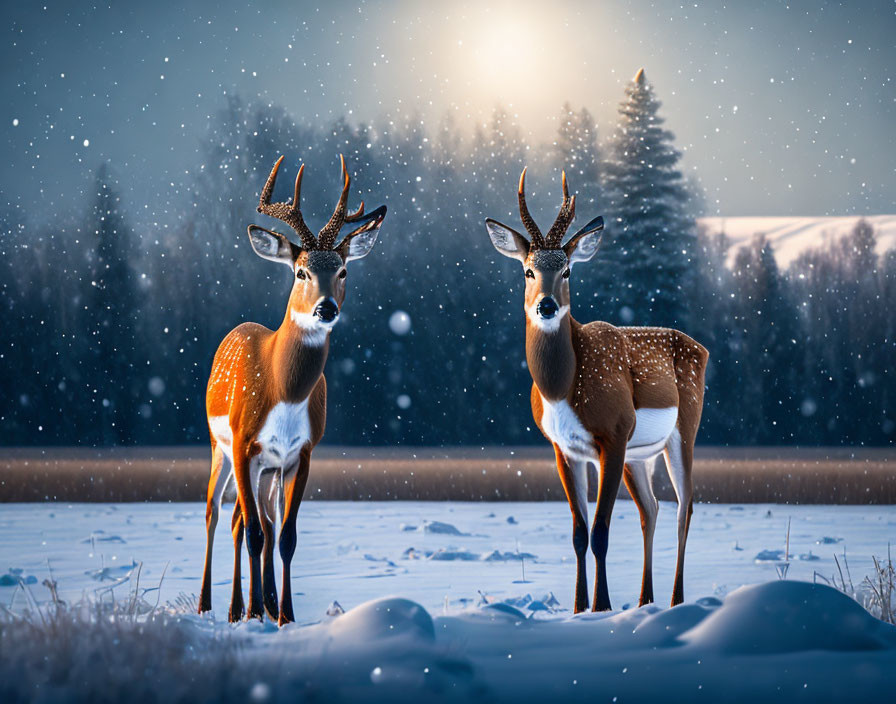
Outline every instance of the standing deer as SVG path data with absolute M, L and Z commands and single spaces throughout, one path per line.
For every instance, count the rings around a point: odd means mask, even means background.
M 526 357 L 532 377 L 531 403 L 534 420 L 554 448 L 557 467 L 573 516 L 573 544 L 577 559 L 575 609 L 577 613 L 589 608 L 585 559 L 588 546 L 588 463 L 600 465 L 596 512 L 589 542 L 597 563 L 593 611 L 610 610 L 606 565 L 610 519 L 622 478 L 640 512 L 644 546 L 644 560 L 640 605 L 653 602 L 652 545 L 658 507 L 649 471 L 662 452 L 678 501 L 678 551 L 672 605 L 683 602 L 683 565 L 693 497 L 691 472 L 695 439 L 702 410 L 707 350 L 682 332 L 664 328 L 619 328 L 604 322 L 578 323 L 570 313 L 569 277 L 572 264 L 591 260 L 598 248 L 604 219 L 597 216 L 562 245 L 563 238 L 575 216 L 575 197 L 570 198 L 564 172 L 562 179 L 563 200 L 558 216 L 545 237 L 529 214 L 525 200 L 525 168 L 520 178 L 518 194 L 521 220 L 532 241 L 513 229 L 489 218 L 485 222 L 492 243 L 501 254 L 521 261 L 525 275 Z
M 260 257 L 289 266 L 295 277 L 283 322 L 275 332 L 255 323 L 242 323 L 226 336 L 216 352 L 207 389 L 206 407 L 213 456 L 207 495 L 207 546 L 199 612 L 211 610 L 211 565 L 214 534 L 224 489 L 233 477 L 238 495 L 231 522 L 235 550 L 232 600 L 229 613 L 230 621 L 240 620 L 244 612 L 240 567 L 243 530 L 248 548 L 250 572 L 248 618 L 263 618 L 263 609 L 281 625 L 294 620 L 289 568 L 296 548 L 296 517 L 309 474 L 310 455 L 324 433 L 326 410 L 326 383 L 323 372 L 328 352 L 330 331 L 336 323 L 345 294 L 346 264 L 370 253 L 386 213 L 385 205 L 366 215 L 363 202 L 355 213 L 346 212 L 350 181 L 342 156 L 343 190 L 332 216 L 316 238 L 305 224 L 299 205 L 304 165 L 298 170 L 292 203 L 270 202 L 282 157 L 275 164 L 262 191 L 257 211 L 280 220 L 297 232 L 302 244 L 295 244 L 282 234 L 253 224 L 247 229 L 252 247 Z M 282 561 L 282 592 L 278 608 L 273 562 L 275 523 L 279 520 L 279 553 Z M 358 226 L 334 244 L 343 226 L 350 223 Z

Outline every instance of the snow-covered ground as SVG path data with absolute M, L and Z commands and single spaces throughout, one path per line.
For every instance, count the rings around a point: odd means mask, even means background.
M 872 618 L 852 600 L 830 588 L 811 585 L 814 571 L 828 576 L 837 571 L 833 558 L 845 554 L 855 583 L 871 571 L 871 556 L 884 554 L 896 537 L 896 507 L 745 505 L 696 505 L 685 573 L 687 605 L 668 610 L 675 546 L 673 505 L 661 505 L 655 556 L 658 606 L 622 609 L 636 602 L 640 578 L 641 546 L 637 511 L 629 501 L 618 502 L 611 533 L 609 577 L 616 613 L 570 615 L 574 569 L 568 507 L 561 503 L 308 502 L 301 509 L 299 546 L 293 566 L 297 623 L 279 631 L 269 623 L 225 625 L 232 551 L 226 519 L 220 522 L 215 562 L 214 617 L 185 616 L 164 631 L 141 630 L 138 639 L 170 638 L 186 651 L 177 658 L 209 658 L 198 670 L 227 693 L 205 698 L 241 700 L 406 701 L 442 700 L 543 701 L 549 697 L 595 701 L 841 701 L 890 698 L 896 662 L 896 629 Z M 0 570 L 11 569 L 40 597 L 49 566 L 66 600 L 103 590 L 141 563 L 140 588 L 155 587 L 167 567 L 160 594 L 151 591 L 144 596 L 151 603 L 197 593 L 204 546 L 204 507 L 198 504 L 6 504 L 0 511 Z M 15 686 L 27 694 L 36 687 L 55 701 L 85 697 L 85 683 L 111 658 L 109 640 L 75 647 L 63 629 L 39 655 L 64 646 L 99 653 L 86 661 L 87 676 L 72 663 L 57 664 L 55 689 L 46 690 L 49 665 L 31 667 L 24 647 L 5 665 L 25 673 Z M 150 646 L 132 674 L 117 676 L 138 699 L 146 686 L 171 687 L 171 680 L 208 694 L 206 681 L 184 678 L 154 660 L 167 646 Z M 789 519 L 792 560 L 784 582 L 777 577 Z M 335 599 L 348 611 L 335 617 L 325 613 Z M 137 575 L 131 572 L 131 581 L 115 588 L 124 601 Z M 8 605 L 15 587 L 0 587 L 0 598 Z M 115 631 L 114 642 L 127 649 L 128 635 Z
M 835 217 L 706 217 L 698 219 L 698 224 L 712 235 L 724 232 L 731 242 L 728 262 L 732 263 L 738 248 L 749 243 L 756 234 L 764 234 L 773 245 L 777 262 L 784 268 L 806 250 L 824 246 L 830 241 L 839 239 L 849 234 L 862 218 L 857 216 Z M 877 236 L 877 252 L 882 253 L 896 246 L 896 215 L 876 215 L 863 217 L 874 229 Z
M 306 501 L 299 510 L 299 545 L 293 562 L 296 620 L 307 623 L 319 620 L 334 599 L 347 608 L 388 593 L 417 601 L 434 613 L 453 612 L 479 601 L 479 592 L 497 599 L 554 594 L 563 609 L 571 608 L 574 574 L 570 513 L 566 503 L 330 502 Z M 46 504 L 5 504 L 0 511 L 0 574 L 14 568 L 41 583 L 51 569 L 65 599 L 107 587 L 142 561 L 141 585 L 157 585 L 167 565 L 160 596 L 162 602 L 199 592 L 205 545 L 204 504 Z M 787 578 L 812 581 L 815 571 L 828 577 L 837 570 L 833 557 L 845 554 L 856 581 L 872 570 L 871 555 L 885 555 L 888 542 L 896 543 L 896 506 L 695 505 L 686 560 L 686 599 L 723 595 L 742 585 L 777 579 L 776 563 L 783 555 L 789 518 L 791 563 Z M 609 586 L 614 609 L 637 603 L 641 573 L 642 548 L 638 513 L 631 501 L 619 501 L 614 512 L 609 549 Z M 676 546 L 674 504 L 661 503 L 654 550 L 656 600 L 662 605 L 670 599 Z M 229 507 L 225 506 L 218 526 L 213 569 L 213 608 L 225 617 L 231 585 L 232 547 L 229 531 Z M 0 586 L 0 601 L 13 590 Z M 589 557 L 589 588 L 594 566 Z

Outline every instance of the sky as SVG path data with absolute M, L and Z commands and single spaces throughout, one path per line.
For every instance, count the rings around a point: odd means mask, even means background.
M 507 106 L 532 142 L 550 142 L 564 100 L 595 114 L 602 135 L 610 135 L 625 85 L 642 66 L 663 104 L 662 112 L 684 153 L 684 169 L 697 175 L 705 188 L 707 215 L 832 215 L 896 213 L 896 4 L 892 2 L 648 2 L 644 0 L 516 2 L 329 1 L 324 8 L 305 2 L 118 2 L 107 4 L 39 1 L 6 5 L 0 60 L 0 142 L 5 146 L 0 172 L 0 207 L 40 219 L 82 202 L 100 162 L 112 162 L 131 205 L 164 218 L 170 185 L 194 166 L 211 118 L 231 93 L 280 104 L 300 120 L 328 122 L 344 114 L 353 122 L 418 113 L 433 125 L 448 111 L 465 127 L 487 118 L 497 104 Z

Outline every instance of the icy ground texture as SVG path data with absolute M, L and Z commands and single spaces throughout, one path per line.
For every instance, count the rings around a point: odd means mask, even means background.
M 300 510 L 298 547 L 293 563 L 294 606 L 299 623 L 317 622 L 335 599 L 346 609 L 391 593 L 414 600 L 432 613 L 451 613 L 481 601 L 480 591 L 491 601 L 511 600 L 518 605 L 553 594 L 561 611 L 571 609 L 575 573 L 569 508 L 563 503 L 305 502 Z M 205 546 L 204 505 L 197 504 L 7 504 L 0 507 L 0 603 L 8 605 L 18 576 L 30 581 L 38 598 L 48 594 L 40 584 L 48 575 L 48 561 L 64 599 L 73 600 L 110 586 L 142 563 L 140 589 L 157 586 L 167 565 L 160 595 L 150 591 L 145 598 L 165 604 L 181 594 L 198 595 Z M 784 551 L 788 517 L 791 521 L 789 580 L 812 581 L 814 571 L 829 577 L 837 571 L 833 558 L 845 551 L 855 583 L 872 571 L 871 555 L 885 555 L 888 542 L 896 544 L 896 507 L 745 505 L 697 505 L 693 516 L 686 563 L 685 597 L 689 601 L 708 596 L 720 596 L 742 585 L 775 580 Z M 638 512 L 630 501 L 618 501 L 614 514 L 608 555 L 610 592 L 614 609 L 636 604 L 640 588 L 642 552 Z M 658 604 L 669 604 L 676 548 L 674 503 L 660 506 L 654 557 L 655 592 Z M 227 617 L 233 552 L 229 529 L 229 506 L 225 506 L 217 531 L 213 572 L 213 604 L 217 617 Z M 124 599 L 137 573 L 113 592 Z M 589 588 L 593 587 L 593 560 L 589 557 Z M 244 558 L 243 591 L 248 589 Z

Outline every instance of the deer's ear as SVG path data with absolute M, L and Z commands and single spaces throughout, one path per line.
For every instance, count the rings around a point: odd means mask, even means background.
M 386 214 L 386 206 L 384 205 L 364 217 L 365 223 L 347 235 L 335 249 L 343 258 L 345 263 L 365 257 L 369 254 L 377 241 L 378 233 Z
M 575 263 L 589 261 L 597 253 L 601 238 L 601 232 L 604 226 L 603 218 L 598 216 L 583 227 L 564 245 L 564 250 L 571 265 Z
M 490 239 L 496 250 L 505 256 L 524 262 L 529 253 L 530 245 L 529 241 L 522 235 L 513 229 L 499 222 L 489 218 L 485 222 Z
M 250 225 L 247 230 L 253 250 L 261 257 L 268 260 L 285 264 L 292 267 L 301 250 L 283 235 L 256 225 Z

